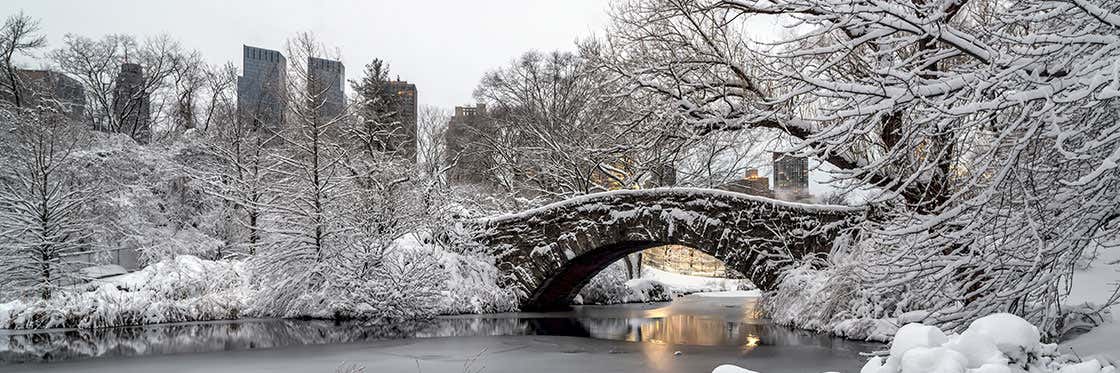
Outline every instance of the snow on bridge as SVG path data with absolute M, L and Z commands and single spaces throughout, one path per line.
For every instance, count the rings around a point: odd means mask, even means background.
M 764 290 L 770 289 L 781 272 L 799 259 L 814 253 L 828 253 L 833 240 L 847 227 L 864 215 L 864 210 L 849 207 L 800 204 L 720 190 L 686 188 L 625 190 L 585 195 L 519 213 L 478 219 L 481 235 L 476 240 L 494 251 L 506 286 L 514 288 L 520 294 L 523 310 L 549 310 L 566 308 L 576 293 L 598 272 L 625 255 L 653 247 L 671 244 L 692 247 L 720 259 L 730 268 L 736 269 Z

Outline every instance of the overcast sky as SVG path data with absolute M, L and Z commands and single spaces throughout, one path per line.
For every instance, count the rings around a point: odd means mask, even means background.
M 312 30 L 324 43 L 341 51 L 349 80 L 359 78 L 364 64 L 375 58 L 387 59 L 394 75 L 417 84 L 420 103 L 448 108 L 474 102 L 471 94 L 483 72 L 503 65 L 527 50 L 574 49 L 574 40 L 600 31 L 607 22 L 607 0 L 440 0 L 430 1 L 408 0 L 300 0 L 193 0 L 179 1 L 133 0 L 92 1 L 86 0 L 0 0 L 0 14 L 6 16 L 21 10 L 38 19 L 49 41 L 48 50 L 60 45 L 63 35 L 72 33 L 95 37 L 113 33 L 126 33 L 141 37 L 166 33 L 178 40 L 188 49 L 198 49 L 212 63 L 234 62 L 240 69 L 242 43 L 282 51 L 285 39 L 297 32 Z

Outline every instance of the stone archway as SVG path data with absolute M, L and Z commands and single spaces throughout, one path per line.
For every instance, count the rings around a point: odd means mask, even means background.
M 715 257 L 741 273 L 763 290 L 772 288 L 781 272 L 806 255 L 828 252 L 835 237 L 862 214 L 862 210 L 848 207 L 806 205 L 718 190 L 670 188 L 660 189 L 615 191 L 582 196 L 516 214 L 479 219 L 482 230 L 477 240 L 495 252 L 504 283 L 519 293 L 523 311 L 566 309 L 572 298 L 595 274 L 625 255 L 652 247 L 670 244 L 692 247 Z

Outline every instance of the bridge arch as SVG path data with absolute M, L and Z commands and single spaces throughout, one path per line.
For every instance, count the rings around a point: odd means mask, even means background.
M 765 291 L 772 288 L 781 272 L 805 256 L 815 253 L 827 253 L 838 234 L 862 214 L 862 210 L 848 207 L 798 204 L 721 190 L 684 188 L 615 191 L 586 195 L 520 213 L 480 219 L 481 233 L 477 240 L 495 252 L 504 285 L 513 288 L 520 298 L 523 311 L 566 309 L 579 290 L 596 274 L 625 255 L 653 247 L 672 244 L 691 247 L 713 256 L 741 273 Z

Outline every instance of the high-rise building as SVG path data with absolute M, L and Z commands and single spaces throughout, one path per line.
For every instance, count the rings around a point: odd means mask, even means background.
M 120 71 L 116 79 L 112 105 L 112 111 L 116 128 L 107 129 L 112 131 L 127 134 L 139 143 L 144 144 L 148 143 L 151 137 L 150 116 L 150 93 L 144 89 L 144 74 L 143 69 L 139 64 L 131 63 L 125 63 L 121 65 Z
M 341 115 L 345 109 L 345 98 L 344 94 L 345 78 L 345 68 L 340 61 L 331 60 L 314 57 L 309 57 L 307 62 L 308 76 L 308 89 L 312 98 L 311 107 L 318 111 L 320 117 L 330 119 Z
M 389 98 L 388 111 L 395 113 L 390 119 L 398 123 L 396 127 L 391 129 L 387 143 L 389 150 L 398 152 L 401 156 L 415 161 L 416 151 L 418 92 L 415 84 L 404 81 L 398 80 L 385 82 L 383 96 Z
M 80 82 L 62 73 L 49 70 L 32 70 L 18 69 L 16 73 L 20 82 L 19 87 L 21 94 L 21 100 L 25 106 L 34 106 L 46 104 L 57 104 L 68 117 L 76 120 L 81 118 L 85 111 L 86 105 L 86 98 L 84 88 Z M 0 98 L 14 103 L 14 96 L 9 91 L 0 92 Z
M 247 123 L 253 123 L 256 128 L 279 129 L 283 122 L 286 105 L 286 58 L 278 51 L 248 46 L 243 46 L 243 62 L 242 75 L 238 77 L 237 84 L 238 95 L 237 99 L 238 111 L 241 120 Z
M 445 134 L 446 156 L 445 165 L 455 165 L 448 170 L 448 182 L 454 184 L 483 184 L 488 182 L 487 174 L 493 163 L 487 153 L 476 144 L 484 137 L 492 135 L 493 127 L 489 119 L 486 105 L 481 103 L 474 106 L 464 106 L 456 107 L 454 115 L 450 120 Z
M 773 193 L 770 189 L 769 185 L 769 181 L 766 177 L 760 176 L 757 169 L 751 168 L 746 173 L 742 179 L 732 181 L 718 187 L 720 189 L 757 196 L 768 197 L 773 197 Z
M 781 199 L 788 200 L 801 200 L 809 197 L 808 192 L 808 159 L 803 157 L 797 157 L 782 153 L 775 152 L 773 155 L 773 180 L 775 196 Z

